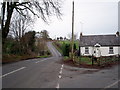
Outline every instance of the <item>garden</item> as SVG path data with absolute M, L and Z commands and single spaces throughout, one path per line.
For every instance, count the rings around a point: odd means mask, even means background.
M 70 65 L 80 67 L 96 68 L 99 68 L 110 67 L 119 63 L 120 63 L 120 59 L 119 59 L 120 57 L 118 56 L 119 57 L 115 56 L 107 56 L 96 58 L 92 56 L 80 56 L 78 55 L 79 49 L 79 43 L 76 41 L 74 44 L 74 60 L 71 59 L 71 46 L 70 41 L 56 41 L 58 42 L 54 42 L 53 44 L 58 50 L 62 55 L 63 57 L 63 62 Z

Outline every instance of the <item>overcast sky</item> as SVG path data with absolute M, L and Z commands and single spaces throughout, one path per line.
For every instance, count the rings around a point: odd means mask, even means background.
M 74 29 L 75 33 L 77 33 L 78 37 L 81 31 L 83 33 L 83 35 L 90 34 L 115 34 L 118 29 L 118 1 L 120 0 L 74 0 L 75 5 L 75 23 Z M 39 18 L 37 18 L 35 23 L 34 26 L 34 30 L 36 31 L 47 30 L 49 33 L 50 37 L 54 39 L 56 37 L 61 37 L 59 36 L 66 37 L 71 33 L 72 29 L 72 2 L 73 0 L 61 0 L 63 1 L 62 8 L 62 20 L 55 18 L 57 17 L 52 17 L 51 20 L 52 20 L 50 24 L 49 25 L 45 23 Z M 80 27 L 83 25 L 83 28 Z M 84 24 L 81 24 L 82 23 Z
M 115 34 L 118 29 L 118 1 L 120 0 L 74 0 L 75 5 L 75 25 L 74 30 L 78 35 L 79 37 L 80 32 L 83 32 L 83 35 L 90 34 Z M 55 18 L 57 17 L 52 17 L 52 22 L 48 25 L 44 23 L 41 19 L 37 19 L 35 24 L 34 26 L 34 30 L 39 31 L 44 30 L 44 29 L 49 31 L 50 37 L 55 38 L 55 36 L 57 37 L 61 36 L 65 37 L 65 36 L 67 37 L 70 32 L 71 34 L 72 26 L 72 2 L 73 0 L 62 0 L 64 1 L 62 10 L 63 16 L 62 15 L 62 20 Z M 83 25 L 83 28 L 80 27 Z M 81 24 L 82 23 L 84 24 Z

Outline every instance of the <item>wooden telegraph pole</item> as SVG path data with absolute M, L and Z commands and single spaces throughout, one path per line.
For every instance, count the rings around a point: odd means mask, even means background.
M 71 57 L 74 62 L 74 1 L 71 3 L 73 4 L 72 13 L 72 44 Z

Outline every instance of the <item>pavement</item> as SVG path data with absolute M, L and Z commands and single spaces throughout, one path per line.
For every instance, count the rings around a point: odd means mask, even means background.
M 61 55 L 52 44 L 53 43 L 49 42 L 47 44 L 50 51 L 52 53 L 52 57 L 46 58 L 42 58 L 32 59 L 16 62 L 17 63 L 6 64 L 2 66 L 2 74 L 0 77 L 1 80 L 2 78 L 2 88 L 59 88 L 100 88 L 105 89 L 112 88 L 118 88 L 118 84 L 120 80 L 118 78 L 118 70 L 119 65 L 117 65 L 113 67 L 99 70 L 100 69 L 95 69 L 81 68 L 73 67 L 66 65 L 63 63 L 61 63 L 62 57 Z

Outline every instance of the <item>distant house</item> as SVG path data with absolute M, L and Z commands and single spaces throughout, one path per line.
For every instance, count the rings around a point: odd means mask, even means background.
M 92 55 L 96 57 L 105 56 L 107 56 L 120 55 L 120 36 L 118 31 L 116 34 L 110 35 L 82 35 L 82 32 L 80 35 L 80 42 L 79 47 L 80 51 L 80 55 L 85 56 L 92 56 Z

